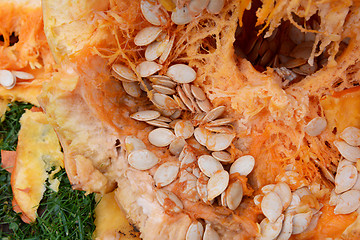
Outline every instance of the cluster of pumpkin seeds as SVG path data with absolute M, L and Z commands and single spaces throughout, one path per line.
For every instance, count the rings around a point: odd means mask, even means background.
M 34 76 L 31 74 L 26 72 L 20 71 L 14 71 L 4 70 L 0 70 L 0 85 L 7 89 L 11 89 L 16 85 L 17 79 L 28 80 L 34 79 Z
M 274 239 L 285 240 L 289 239 L 292 234 L 299 234 L 308 231 L 312 231 L 317 225 L 318 220 L 322 213 L 320 210 L 323 206 L 312 193 L 308 187 L 304 186 L 292 192 L 288 184 L 284 182 L 279 182 L 276 184 L 270 184 L 263 187 L 262 186 L 261 193 L 254 197 L 254 203 L 261 208 L 262 211 L 266 218 L 261 221 L 260 225 L 261 235 L 261 239 Z

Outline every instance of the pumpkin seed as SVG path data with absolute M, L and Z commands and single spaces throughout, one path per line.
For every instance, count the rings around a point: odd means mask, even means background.
M 197 14 L 203 11 L 207 6 L 209 2 L 209 0 L 191 0 L 191 2 L 189 4 L 189 11 L 193 13 Z
M 216 197 L 220 195 L 227 187 L 229 182 L 229 175 L 227 171 L 223 170 L 221 170 L 212 175 L 209 180 L 207 185 L 208 199 L 208 200 L 212 200 Z
M 318 213 L 314 213 L 313 217 L 311 219 L 310 223 L 305 232 L 309 232 L 314 230 L 317 226 L 318 222 L 319 219 L 322 214 L 322 212 L 316 212 Z
M 172 153 L 174 155 L 179 155 L 182 150 L 186 144 L 186 142 L 184 138 L 182 137 L 178 137 L 174 139 L 170 144 L 169 149 L 170 153 Z
M 165 86 L 159 85 L 152 85 L 153 89 L 160 93 L 168 95 L 174 94 L 175 92 L 175 90 L 171 88 Z
M 305 64 L 299 67 L 299 70 L 303 72 L 305 75 L 309 75 L 315 73 L 318 68 L 318 66 L 316 62 L 315 62 L 311 65 L 308 63 Z
M 138 32 L 134 39 L 134 41 L 135 45 L 140 46 L 144 46 L 148 45 L 154 41 L 155 41 L 162 31 L 162 28 L 160 27 L 146 27 Z
M 360 191 L 356 190 L 350 190 L 346 192 L 341 194 L 338 200 L 338 202 L 334 210 L 334 214 L 348 214 L 353 212 L 360 207 Z
M 207 123 L 206 126 L 210 126 L 212 127 L 225 125 L 230 123 L 234 121 L 234 119 L 232 118 L 220 118 L 222 119 L 218 119 Z
M 142 79 L 144 80 L 140 81 L 140 89 L 145 92 L 153 90 L 152 89 L 152 87 L 150 83 L 147 79 Z
M 143 110 L 145 111 L 140 111 L 135 113 L 129 116 L 132 118 L 139 121 L 148 121 L 156 119 L 159 117 L 160 117 L 160 113 L 158 111 L 150 110 Z
M 141 140 L 134 136 L 127 136 L 125 139 L 125 148 L 127 152 L 127 153 L 131 153 L 133 151 L 139 150 L 146 149 L 146 145 Z
M 161 109 L 159 110 L 161 114 L 167 117 L 171 117 L 176 111 L 178 109 Z M 154 104 L 154 101 L 153 102 Z
M 138 83 L 136 82 L 122 82 L 123 87 L 126 93 L 131 96 L 135 98 L 139 98 L 140 97 L 142 92 Z
M 182 113 L 182 111 L 178 109 L 169 117 L 172 119 L 176 119 L 180 117 Z
M 113 64 L 112 66 L 112 70 L 121 77 L 129 81 L 135 82 L 136 80 L 137 82 L 137 77 L 135 73 L 129 68 L 121 64 Z
M 227 207 L 227 205 L 225 197 L 225 191 L 221 193 L 220 198 L 220 202 L 221 206 L 226 207 Z
M 180 174 L 179 183 L 182 187 L 181 197 L 190 201 L 195 202 L 199 200 L 200 198 L 198 194 L 197 193 L 196 185 L 197 179 L 194 175 L 190 173 L 186 170 L 182 170 Z
M 309 59 L 309 58 L 311 54 L 312 48 L 314 44 L 314 42 L 306 41 L 308 42 L 303 42 L 297 45 L 291 52 L 289 56 L 292 57 L 296 58 Z
M 143 77 L 147 77 L 154 74 L 160 70 L 161 68 L 162 70 L 162 65 L 155 63 L 157 62 L 149 61 L 145 61 L 141 63 L 136 67 L 136 70 L 142 78 Z
M 311 195 L 312 194 L 311 192 L 307 186 L 303 187 L 302 187 L 295 190 L 294 193 L 298 195 L 300 198 L 300 199 L 305 196 L 307 195 Z
M 208 113 L 211 110 L 212 106 L 209 100 L 207 99 L 203 101 L 196 100 L 196 102 L 199 108 L 203 111 Z
M 269 193 L 270 192 L 274 190 L 272 189 L 274 189 L 276 185 L 274 184 L 270 184 L 263 186 L 261 189 L 262 193 L 265 194 Z
M 166 61 L 169 56 L 173 46 L 175 38 L 175 36 L 172 36 L 169 41 L 165 47 L 164 51 L 163 52 L 160 57 L 159 62 L 161 64 L 162 64 Z
M 214 133 L 219 133 L 230 134 L 234 133 L 234 131 L 233 127 L 227 126 L 211 126 L 205 125 L 205 128 L 210 131 Z
M 26 72 L 20 71 L 11 71 L 13 75 L 17 78 L 27 80 L 33 79 L 35 78 L 34 75 L 31 74 Z
M 165 50 L 166 47 L 169 40 L 170 39 L 166 38 L 161 41 L 155 41 L 150 44 L 146 47 L 145 54 L 145 59 L 148 61 L 153 61 L 159 58 Z
M 176 101 L 179 107 L 183 110 L 188 110 L 188 109 L 183 102 L 177 95 L 173 95 L 174 100 Z
M 330 206 L 336 206 L 339 200 L 340 196 L 340 195 L 335 193 L 335 189 L 333 189 L 330 194 L 329 203 Z
M 277 193 L 280 198 L 282 203 L 283 209 L 284 210 L 289 206 L 292 199 L 292 193 L 290 188 L 287 183 L 282 182 L 278 182 L 280 183 L 277 183 L 273 190 L 276 194 Z
M 197 87 L 198 86 L 191 85 L 191 92 L 192 94 L 197 100 L 202 101 L 206 100 L 206 96 L 204 92 L 201 88 Z
M 268 218 L 263 219 L 260 224 L 261 234 L 260 240 L 271 240 L 276 239 L 276 237 L 280 234 L 282 227 L 282 223 L 284 219 L 284 215 L 282 213 L 281 216 L 279 216 L 275 222 L 270 222 Z
M 221 116 L 224 112 L 226 108 L 225 106 L 219 106 L 215 108 L 208 112 L 205 116 L 202 121 L 202 123 L 206 123 L 214 120 Z
M 279 240 L 287 240 L 291 237 L 293 228 L 293 216 L 295 215 L 289 214 L 285 214 L 285 215 L 282 228 L 280 233 L 276 239 Z
M 168 76 L 173 80 L 178 83 L 188 83 L 193 82 L 196 78 L 196 72 L 192 68 L 187 65 L 183 64 L 176 64 L 169 67 L 166 74 Z
M 153 75 L 148 77 L 149 80 L 156 85 L 160 85 L 171 88 L 174 88 L 177 84 L 168 77 L 167 76 L 159 75 Z
M 292 69 L 300 66 L 306 64 L 307 60 L 302 58 L 294 58 L 296 59 L 291 59 L 285 63 L 281 64 L 286 68 Z
M 335 145 L 342 156 L 346 159 L 353 162 L 357 162 L 358 159 L 359 161 L 360 155 L 360 148 L 352 146 L 348 144 L 344 141 L 334 141 L 334 145 Z
M 190 22 L 193 18 L 189 12 L 188 8 L 185 6 L 181 8 L 177 8 L 172 12 L 171 19 L 175 24 L 180 25 L 184 25 Z
M 229 133 L 211 133 L 208 137 L 207 141 L 206 142 L 206 147 L 211 151 L 221 151 L 226 149 L 230 146 L 232 142 L 235 137 L 235 133 L 227 134 Z
M 317 136 L 319 135 L 326 129 L 327 123 L 326 119 L 322 117 L 314 117 L 304 128 L 304 130 L 308 135 L 313 136 Z
M 335 191 L 338 195 L 339 194 L 348 190 L 352 187 L 353 187 L 357 179 L 358 175 L 358 173 L 356 167 L 352 165 L 348 165 L 343 167 L 337 172 L 337 173 L 335 177 Z
M 155 166 L 158 162 L 159 160 L 154 153 L 146 149 L 142 149 L 140 150 L 136 150 L 131 152 L 128 157 L 128 161 L 131 166 L 138 170 L 146 170 L 150 169 Z
M 216 160 L 216 159 L 209 155 L 203 155 L 198 158 L 198 165 L 200 169 L 207 177 L 211 177 L 213 175 L 217 172 L 223 170 L 223 167 L 220 162 Z
M 356 190 L 360 190 L 360 178 L 359 173 L 356 181 L 354 185 L 351 189 Z
M 153 25 L 157 26 L 164 25 L 166 24 L 167 20 L 167 15 L 166 11 L 163 11 L 157 3 L 157 1 L 149 0 L 141 0 L 141 4 L 140 5 L 142 14 L 147 21 Z
M 197 179 L 196 188 L 198 193 L 201 200 L 206 203 L 210 203 L 208 199 L 207 185 L 209 178 L 204 175 L 206 174 L 200 173 L 200 177 Z
M 10 71 L 6 70 L 0 70 L 0 83 L 3 87 L 7 89 L 11 89 L 15 86 L 16 82 L 16 77 Z
M 164 147 L 170 145 L 171 142 L 176 138 L 174 134 L 171 130 L 164 128 L 158 128 L 151 131 L 148 136 L 148 139 L 151 144 L 158 147 Z
M 194 130 L 194 136 L 195 138 L 201 145 L 206 146 L 207 141 L 208 137 L 211 133 L 209 131 L 202 127 L 199 127 Z
M 187 152 L 183 158 L 178 157 L 181 162 L 181 168 L 183 169 L 188 167 L 194 163 L 195 161 L 196 163 L 196 158 L 194 154 L 195 153 L 189 152 Z
M 153 96 L 152 101 L 155 105 L 163 110 L 174 110 L 167 116 L 171 116 L 175 111 L 178 107 L 178 106 L 174 99 L 173 99 L 167 95 L 159 93 L 154 93 Z
M 161 206 L 163 206 L 165 210 L 177 213 L 179 212 L 183 209 L 183 205 L 180 199 L 173 193 L 167 190 L 162 189 L 158 189 L 157 191 L 156 189 L 156 197 Z
M 169 124 L 162 121 L 160 121 L 156 119 L 154 120 L 146 121 L 147 124 L 157 127 L 166 128 L 170 128 L 170 125 Z
M 344 131 L 340 134 L 340 138 L 341 138 L 348 144 L 355 147 L 360 146 L 360 129 L 355 127 L 348 127 L 343 130 Z
M 253 169 L 255 165 L 255 158 L 250 155 L 245 155 L 241 157 L 240 157 L 231 165 L 230 170 L 230 174 L 237 173 L 238 173 L 241 175 L 247 176 Z
M 206 8 L 207 8 L 207 11 L 212 14 L 216 14 L 220 13 L 220 12 L 224 6 L 225 2 L 225 0 L 210 0 L 209 3 Z
M 299 234 L 305 231 L 309 225 L 313 214 L 310 210 L 309 212 L 303 213 L 299 213 L 294 215 L 293 220 L 293 229 L 292 234 Z
M 282 203 L 280 198 L 275 192 L 271 191 L 265 195 L 261 203 L 261 209 L 264 215 L 268 218 L 271 223 L 274 223 L 282 213 Z
M 184 103 L 188 110 L 189 109 L 191 112 L 195 112 L 195 109 L 192 103 L 188 97 L 186 95 L 180 86 L 179 87 L 178 85 L 176 89 L 182 102 Z
M 193 135 L 194 131 L 194 128 L 191 122 L 192 121 L 186 120 L 181 120 L 177 122 L 174 129 L 175 135 L 178 137 L 184 137 L 182 138 L 187 139 L 189 138 Z
M 305 33 L 301 32 L 302 31 L 295 26 L 296 25 L 292 25 L 289 27 L 289 31 L 288 33 L 289 37 L 292 41 L 294 43 L 297 45 L 298 45 L 305 41 Z
M 167 117 L 161 116 L 159 117 L 155 120 L 161 121 L 166 123 L 170 123 L 172 120 L 172 119 Z
M 203 236 L 204 229 L 201 223 L 197 221 L 196 222 L 192 222 L 189 227 L 186 234 L 186 240 L 202 240 L 202 236 Z
M 203 240 L 220 240 L 220 237 L 216 231 L 212 228 L 210 224 L 206 224 L 205 230 L 203 238 Z
M 235 210 L 240 204 L 242 200 L 243 196 L 243 191 L 242 184 L 238 181 L 236 181 L 230 184 L 229 185 L 225 192 L 227 207 L 232 210 Z
M 289 206 L 288 207 L 285 212 L 286 213 L 294 213 L 299 205 L 300 205 L 301 200 L 299 196 L 299 195 L 295 194 L 297 193 L 292 193 L 292 199 Z
M 261 201 L 263 197 L 263 195 L 259 194 L 257 195 L 255 195 L 253 199 L 255 205 L 259 207 L 260 207 Z
M 216 152 L 212 152 L 212 156 L 217 160 L 223 163 L 227 163 L 231 162 L 232 159 L 230 154 L 228 152 L 222 151 L 218 151 Z
M 159 166 L 154 175 L 154 177 L 155 183 L 157 187 L 163 187 L 168 185 L 173 182 L 176 178 L 178 174 L 179 170 L 179 164 L 175 162 L 167 162 Z

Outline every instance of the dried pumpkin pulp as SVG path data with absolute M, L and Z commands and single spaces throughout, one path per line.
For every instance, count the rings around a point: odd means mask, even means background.
M 43 90 L 39 100 L 56 131 L 64 149 L 66 170 L 74 187 L 91 192 L 111 192 L 114 188 L 118 203 L 141 232 L 143 239 L 214 239 L 318 239 L 333 238 L 356 239 L 359 235 L 356 210 L 360 204 L 360 193 L 356 186 L 358 172 L 356 166 L 360 149 L 349 142 L 357 139 L 358 111 L 346 112 L 346 118 L 336 121 L 343 107 L 358 102 L 359 43 L 357 39 L 359 12 L 359 3 L 354 1 L 240 1 L 236 0 L 218 1 L 121 0 L 115 1 L 44 1 L 43 4 L 45 31 L 51 50 L 60 68 Z M 349 91 L 356 94 L 347 98 Z

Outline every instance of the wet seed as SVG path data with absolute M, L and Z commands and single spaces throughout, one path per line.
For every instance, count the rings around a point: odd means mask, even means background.
M 148 138 L 149 142 L 155 146 L 160 147 L 165 147 L 169 145 L 176 138 L 174 134 L 171 130 L 164 128 L 158 128 L 153 130 L 149 133 Z
M 162 31 L 163 30 L 159 27 L 147 27 L 138 32 L 134 39 L 134 41 L 135 45 L 140 46 L 144 46 L 148 45 L 154 41 L 155 41 Z

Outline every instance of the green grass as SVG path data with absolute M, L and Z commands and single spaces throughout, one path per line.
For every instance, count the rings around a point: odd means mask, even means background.
M 43 199 L 40 204 L 38 212 L 39 216 L 34 224 L 26 224 L 22 222 L 18 214 L 13 211 L 11 203 L 12 199 L 12 193 L 10 183 L 10 175 L 7 171 L 0 167 L 0 239 L 90 239 L 95 228 L 94 221 L 94 212 L 95 204 L 94 193 L 86 196 L 83 192 L 72 190 L 71 186 L 64 170 L 61 171 L 55 175 L 61 180 L 59 191 L 55 192 L 48 188 L 45 193 Z M 19 120 L 24 111 L 31 108 L 31 104 L 16 103 L 12 103 L 4 121 L 0 123 L 0 149 L 7 150 L 15 150 L 17 142 L 17 135 L 20 128 Z

